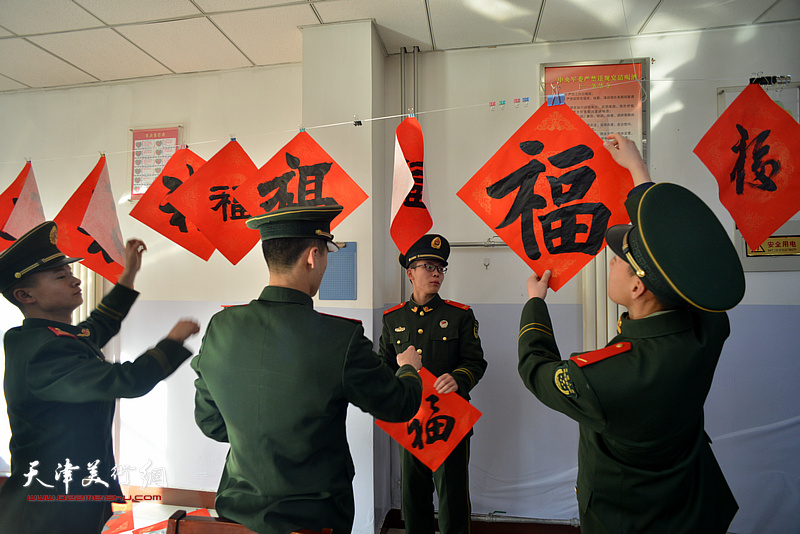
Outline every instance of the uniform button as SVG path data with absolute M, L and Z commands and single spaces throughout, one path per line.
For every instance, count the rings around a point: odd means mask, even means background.
M 445 336 L 442 337 L 443 341 L 446 341 L 447 339 L 447 337 Z
M 397 342 L 397 344 L 401 344 L 401 340 L 397 340 L 396 344 Z
M 421 311 L 420 314 L 420 316 L 424 316 L 424 311 Z
M 421 329 L 418 329 L 418 334 L 423 334 L 423 329 L 419 328 Z
M 421 348 L 417 349 L 417 351 L 419 354 L 423 354 L 421 353 L 423 352 Z

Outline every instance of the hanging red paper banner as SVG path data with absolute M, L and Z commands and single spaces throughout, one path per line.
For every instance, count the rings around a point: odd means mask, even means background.
M 202 234 L 196 226 L 171 204 L 171 194 L 181 185 L 192 179 L 194 173 L 204 165 L 205 161 L 187 148 L 178 151 L 170 158 L 157 178 L 152 182 L 131 211 L 130 215 L 204 260 L 208 260 L 215 249 L 214 245 Z
M 200 168 L 195 170 L 191 180 L 180 185 L 170 196 L 170 203 L 200 230 L 205 237 L 235 266 L 255 245 L 259 240 L 259 233 L 247 228 L 245 222 L 250 215 L 239 200 L 239 188 L 244 181 L 258 169 L 238 143 L 232 140 Z
M 757 249 L 782 225 L 800 210 L 800 175 L 796 163 L 800 157 L 800 124 L 771 99 L 758 84 L 750 84 L 728 107 L 695 147 L 694 152 L 714 176 L 719 185 L 719 198 L 733 218 L 743 237 L 752 250 Z
M 255 173 L 250 176 L 237 190 L 236 196 L 251 215 L 263 214 L 283 207 L 303 205 L 309 206 L 338 204 L 343 206 L 343 210 L 331 223 L 332 230 L 369 197 L 356 183 L 316 142 L 307 132 L 300 132 Z
M 432 227 L 433 222 L 428 209 L 430 205 L 424 167 L 424 144 L 421 126 L 415 117 L 409 117 L 401 122 L 396 131 L 393 182 L 390 227 L 390 235 L 401 253 L 405 254 L 411 246 Z
M 486 224 L 540 276 L 547 269 L 551 270 L 550 289 L 558 290 L 585 266 L 605 245 L 604 234 L 609 226 L 629 222 L 623 203 L 633 184 L 630 173 L 615 162 L 603 146 L 603 141 L 567 105 L 542 105 L 461 189 L 457 194 Z
M 116 202 L 113 195 L 107 169 L 105 156 L 101 156 L 94 169 L 62 208 L 54 220 L 58 227 L 58 248 L 68 256 L 84 258 L 82 264 L 112 282 L 116 282 L 124 267 L 124 246 L 116 211 Z
M 473 427 L 482 414 L 479 410 L 455 392 L 444 394 L 438 394 L 433 386 L 436 377 L 425 368 L 421 368 L 419 372 L 423 385 L 421 406 L 416 415 L 409 422 L 399 423 L 390 423 L 376 419 L 376 424 L 385 431 L 402 446 L 433 471 L 438 468 Z
M 15 180 L 0 196 L 0 252 L 6 249 L 17 239 L 33 228 L 44 222 L 45 218 L 36 181 L 34 175 L 31 162 L 28 162 Z

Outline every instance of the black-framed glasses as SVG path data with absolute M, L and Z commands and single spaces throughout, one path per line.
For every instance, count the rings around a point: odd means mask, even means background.
M 439 271 L 437 272 L 444 275 L 447 271 L 447 267 L 443 267 L 425 263 L 421 263 L 423 264 L 418 264 L 411 268 L 415 269 L 420 267 L 424 268 L 428 272 L 432 273 L 435 271 Z

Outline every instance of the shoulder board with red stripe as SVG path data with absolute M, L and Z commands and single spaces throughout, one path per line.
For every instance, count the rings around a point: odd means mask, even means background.
M 63 337 L 69 337 L 77 340 L 77 336 L 71 333 L 64 331 L 59 328 L 50 326 L 52 327 L 48 327 L 48 329 L 52 331 L 56 336 Z
M 405 306 L 406 302 L 395 305 L 394 307 L 393 307 L 385 311 L 384 312 L 383 314 L 385 315 L 392 312 L 397 310 L 400 309 Z
M 450 300 L 444 300 L 444 302 L 452 306 L 459 308 L 463 310 L 469 310 L 471 306 Z
M 579 367 L 583 367 L 622 353 L 627 352 L 631 349 L 631 342 L 620 342 L 601 349 L 572 356 L 570 359 Z
M 317 312 L 321 315 L 334 318 L 346 320 L 360 325 L 362 324 L 362 321 L 360 320 L 348 317 L 341 316 Z

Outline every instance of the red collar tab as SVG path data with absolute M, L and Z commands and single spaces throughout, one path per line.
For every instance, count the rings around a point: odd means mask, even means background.
M 397 310 L 403 307 L 406 303 L 404 302 L 399 304 L 398 304 L 387 310 L 382 313 L 385 315 L 392 312 Z
M 444 300 L 444 302 L 452 306 L 459 308 L 463 310 L 469 310 L 471 306 L 450 300 Z
M 575 355 L 570 358 L 578 367 L 583 367 L 604 360 L 608 358 L 631 350 L 631 342 L 619 342 L 601 349 Z
M 72 338 L 77 339 L 77 336 L 73 334 L 60 329 L 61 328 L 53 327 L 52 326 L 47 328 L 50 330 L 56 335 L 60 337 L 68 337 Z

